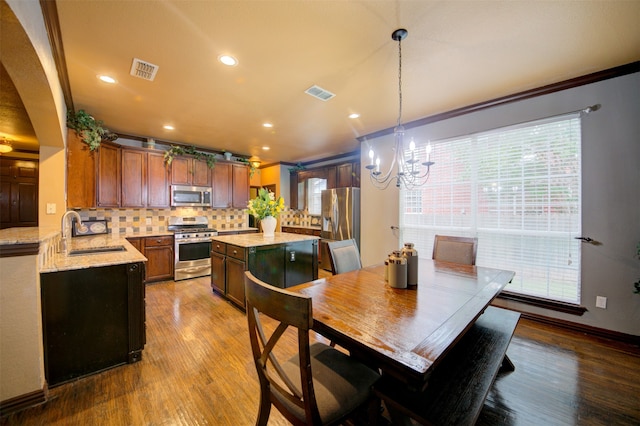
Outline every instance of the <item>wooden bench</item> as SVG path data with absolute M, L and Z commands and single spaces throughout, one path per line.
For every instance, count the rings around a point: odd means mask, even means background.
M 374 391 L 385 403 L 390 413 L 401 413 L 425 425 L 471 425 L 475 424 L 490 389 L 500 369 L 513 371 L 514 367 L 506 355 L 506 351 L 519 320 L 520 313 L 489 306 L 434 371 L 425 390 L 421 392 L 413 392 L 397 381 L 384 377 L 374 385 Z M 403 423 L 402 419 L 392 418 L 394 425 Z

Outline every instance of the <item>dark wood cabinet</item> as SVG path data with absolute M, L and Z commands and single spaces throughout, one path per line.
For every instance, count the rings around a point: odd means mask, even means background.
M 232 207 L 237 208 L 246 208 L 249 200 L 249 169 L 247 166 L 239 164 L 234 164 L 232 167 Z
M 152 282 L 173 279 L 174 269 L 174 237 L 170 235 L 165 236 L 145 237 L 130 237 L 126 239 L 147 258 L 145 282 L 149 283 Z
M 244 273 L 246 269 L 246 262 L 239 259 L 227 256 L 226 263 L 226 296 L 237 305 L 243 308 L 245 307 L 244 276 Z
M 165 162 L 163 153 L 149 152 L 147 154 L 147 207 L 156 208 L 166 208 L 170 207 L 170 175 L 169 168 Z
M 298 172 L 290 172 L 290 201 L 289 208 L 296 210 L 298 209 Z
M 341 164 L 323 167 L 302 170 L 290 173 L 290 207 L 293 209 L 302 210 L 308 207 L 305 198 L 309 196 L 309 193 L 306 182 L 313 178 L 326 180 L 326 189 L 331 189 L 343 187 L 360 187 L 360 162 L 349 162 Z
M 225 267 L 226 253 L 226 244 L 213 241 L 212 245 L 211 262 L 211 284 L 212 290 L 222 295 L 226 295 L 226 271 Z
M 49 386 L 92 374 L 117 365 L 139 361 L 146 341 L 145 328 L 145 290 L 143 282 L 144 263 L 131 263 L 111 266 L 45 273 L 40 275 L 41 289 L 45 375 Z
M 212 177 L 213 197 L 212 203 L 214 208 L 246 208 L 249 200 L 249 168 L 245 165 L 222 162 L 218 162 L 212 172 Z
M 90 151 L 89 146 L 81 140 L 74 130 L 69 130 L 67 141 L 67 208 L 92 208 L 96 206 L 96 189 L 97 163 L 98 151 Z
M 336 186 L 337 188 L 344 187 L 360 187 L 360 162 L 355 162 L 353 163 L 348 163 L 337 166 L 337 181 Z
M 312 240 L 247 247 L 243 247 L 214 240 L 212 242 L 211 262 L 212 266 L 211 284 L 212 290 L 224 296 L 240 308 L 245 309 L 244 272 L 249 270 L 258 278 L 272 285 L 284 288 L 317 279 L 318 275 L 318 240 Z
M 97 207 L 120 207 L 121 176 L 121 168 L 120 147 L 103 142 L 100 146 L 98 154 L 97 198 Z
M 144 256 L 148 259 L 147 266 L 146 282 L 150 282 L 173 279 L 174 271 L 174 240 L 173 236 L 159 236 L 157 237 L 145 237 L 143 242 L 144 246 Z
M 39 164 L 37 160 L 23 160 L 2 158 L 0 161 L 0 228 L 19 227 L 23 227 L 27 226 L 31 227 L 38 226 L 38 176 Z
M 173 158 L 171 165 L 171 183 L 177 185 L 211 186 L 211 172 L 205 160 L 199 160 L 195 158 L 186 156 L 178 156 Z
M 232 192 L 232 185 L 231 164 L 229 163 L 218 162 L 212 171 L 213 180 L 212 185 L 213 189 L 212 204 L 214 208 L 227 208 L 231 206 Z
M 130 237 L 126 240 L 130 243 L 141 253 L 143 253 L 143 245 L 142 238 L 140 237 Z
M 326 177 L 327 181 L 326 188 L 329 189 L 333 189 L 337 187 L 337 173 L 336 166 L 331 166 L 326 168 Z
M 164 153 L 152 152 L 142 149 L 125 147 L 103 142 L 96 153 L 87 152 L 86 144 L 73 140 L 68 148 L 69 174 L 67 188 L 68 198 L 67 206 L 75 208 L 111 207 L 136 208 L 170 208 L 170 170 L 164 160 Z M 97 156 L 97 167 L 93 162 Z
M 121 201 L 120 206 L 124 207 L 139 208 L 146 207 L 147 203 L 147 154 L 145 151 L 121 148 Z

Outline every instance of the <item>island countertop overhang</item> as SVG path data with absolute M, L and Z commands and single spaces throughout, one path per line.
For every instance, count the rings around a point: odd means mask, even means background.
M 289 233 L 276 232 L 274 237 L 264 237 L 262 233 L 256 233 L 232 235 L 220 235 L 212 237 L 212 241 L 222 242 L 220 243 L 230 244 L 245 248 L 269 245 L 290 243 L 302 241 L 319 240 L 319 237 L 315 236 Z

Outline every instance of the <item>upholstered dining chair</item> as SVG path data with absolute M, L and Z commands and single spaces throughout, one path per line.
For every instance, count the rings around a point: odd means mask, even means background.
M 375 424 L 381 401 L 372 393 L 372 386 L 379 378 L 378 373 L 336 349 L 319 342 L 310 345 L 309 332 L 313 324 L 311 297 L 274 287 L 261 281 L 247 271 L 245 277 L 246 310 L 252 351 L 260 383 L 260 405 L 256 425 L 267 425 L 272 404 L 294 425 L 313 425 L 338 424 L 356 413 L 363 413 L 367 419 L 367 424 Z M 289 327 L 297 330 L 297 353 L 282 363 L 275 353 L 281 354 L 282 346 L 280 339 Z M 269 320 L 262 322 L 267 316 L 277 323 Z
M 432 259 L 469 265 L 475 265 L 477 249 L 477 238 L 471 237 L 461 237 L 453 236 L 435 235 Z
M 335 241 L 328 242 L 328 248 L 333 274 L 339 274 L 362 268 L 360 255 L 355 239 L 347 239 L 349 240 Z

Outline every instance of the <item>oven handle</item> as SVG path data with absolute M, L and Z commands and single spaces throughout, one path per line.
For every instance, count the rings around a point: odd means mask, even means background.
M 204 238 L 186 239 L 182 240 L 180 239 L 176 239 L 176 244 L 185 244 L 203 242 L 212 242 L 211 238 L 210 237 L 206 237 Z

